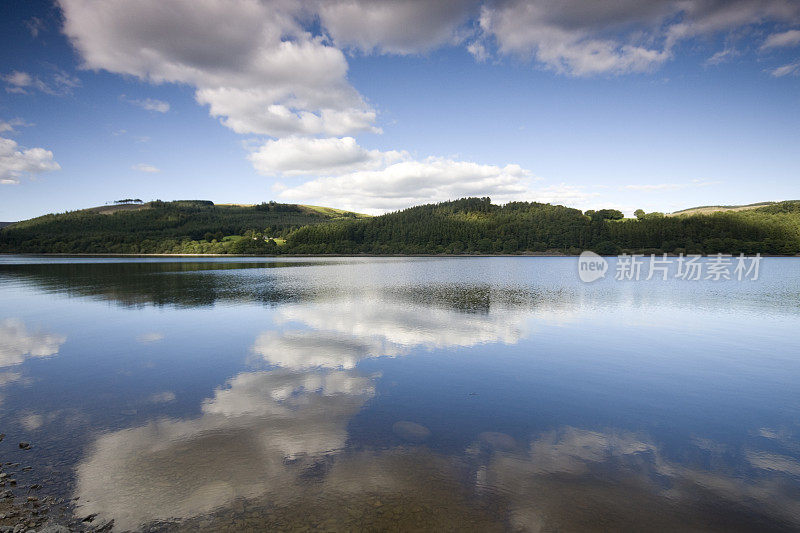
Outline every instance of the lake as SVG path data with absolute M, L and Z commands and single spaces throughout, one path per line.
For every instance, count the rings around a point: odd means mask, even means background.
M 89 258 L 0 256 L 0 423 L 2 459 L 17 481 L 13 495 L 63 498 L 78 520 L 94 515 L 88 525 L 113 524 L 113 530 L 288 530 L 575 531 L 610 530 L 787 531 L 800 529 L 800 258 L 764 258 L 757 280 L 614 280 L 615 258 L 606 277 L 590 284 L 579 280 L 577 257 L 201 258 Z

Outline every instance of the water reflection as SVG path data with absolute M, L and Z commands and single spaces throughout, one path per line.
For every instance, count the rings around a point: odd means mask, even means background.
M 77 468 L 76 494 L 80 499 L 80 512 L 84 514 L 98 513 L 102 518 L 115 520 L 115 525 L 125 531 L 150 521 L 197 516 L 230 503 L 237 498 L 253 498 L 267 494 L 277 503 L 297 498 L 305 474 L 332 453 L 342 449 L 347 439 L 347 422 L 374 392 L 371 378 L 350 371 L 298 372 L 277 370 L 238 374 L 203 404 L 201 417 L 187 420 L 156 420 L 144 426 L 108 433 L 98 438 L 86 459 Z
M 170 261 L 164 262 L 138 262 L 82 263 L 0 264 L 0 281 L 5 280 L 58 295 L 95 298 L 112 302 L 123 307 L 164 306 L 189 307 L 212 306 L 219 301 L 254 301 L 268 303 L 294 298 L 296 294 L 276 286 L 270 278 L 247 275 L 248 271 L 288 267 L 315 266 L 316 262 L 211 262 Z
M 46 333 L 39 331 L 29 331 L 25 324 L 20 320 L 15 318 L 8 318 L 0 321 L 0 367 L 6 367 L 20 364 L 28 357 L 47 357 L 57 354 L 61 345 L 65 342 L 66 338 L 61 335 Z
M 526 450 L 521 451 L 492 449 L 488 451 L 481 441 L 466 450 L 482 464 L 476 469 L 475 482 L 478 489 L 503 493 L 509 507 L 509 518 L 514 528 L 527 531 L 552 530 L 698 530 L 717 531 L 792 530 L 800 526 L 800 496 L 793 461 L 761 452 L 747 451 L 748 458 L 755 456 L 764 461 L 769 468 L 778 464 L 777 470 L 790 476 L 767 475 L 744 478 L 724 452 L 709 452 L 707 444 L 697 451 L 713 466 L 709 469 L 673 460 L 665 456 L 660 447 L 646 436 L 620 430 L 599 431 L 564 426 L 558 430 L 546 432 L 531 440 Z
M 480 312 L 460 312 L 451 308 L 440 308 L 413 303 L 415 291 L 403 291 L 406 302 L 397 302 L 397 292 L 390 294 L 374 294 L 325 299 L 311 304 L 287 304 L 277 309 L 276 322 L 287 329 L 263 332 L 256 340 L 252 350 L 270 364 L 297 369 L 316 367 L 341 368 L 354 368 L 360 360 L 371 357 L 401 355 L 416 347 L 435 349 L 473 346 L 477 344 L 496 342 L 513 345 L 525 335 L 530 315 L 507 307 L 493 306 L 491 312 L 487 308 Z M 305 329 L 291 329 L 301 325 Z
M 797 425 L 798 339 L 786 333 L 798 327 L 796 269 L 742 289 L 700 283 L 696 288 L 629 285 L 613 288 L 576 282 L 572 262 L 521 260 L 307 260 L 303 265 L 254 261 L 112 264 L 0 265 L 0 293 L 14 297 L 23 311 L 0 326 L 0 384 L 31 384 L 1 407 L 8 429 L 33 434 L 37 452 L 60 458 L 79 517 L 98 513 L 97 524 L 113 518 L 116 529 L 295 530 L 305 527 L 342 530 L 399 528 L 409 530 L 791 530 L 800 527 L 800 432 Z
M 264 332 L 257 337 L 251 351 L 278 369 L 240 373 L 203 403 L 201 417 L 187 420 L 161 419 L 140 427 L 111 432 L 98 437 L 86 459 L 77 468 L 76 493 L 81 514 L 96 514 L 126 530 L 150 522 L 195 517 L 232 504 L 237 498 L 268 499 L 271 505 L 288 505 L 297 500 L 308 503 L 309 479 L 325 483 L 325 491 L 354 493 L 397 492 L 398 484 L 391 473 L 407 450 L 373 451 L 366 453 L 345 453 L 350 420 L 374 394 L 379 374 L 365 375 L 354 370 L 360 359 L 400 355 L 415 347 L 434 349 L 491 342 L 514 343 L 522 337 L 528 316 L 507 308 L 489 307 L 487 297 L 479 312 L 397 302 L 397 294 L 324 299 L 312 303 L 283 305 L 275 312 L 274 321 L 284 329 Z M 414 444 L 426 440 L 419 435 L 430 431 L 415 422 L 399 421 L 393 427 L 402 439 Z M 413 290 L 402 292 L 405 302 L 414 301 Z M 413 476 L 421 480 L 430 472 L 416 469 Z M 463 512 L 469 507 L 464 499 L 459 506 Z M 403 470 L 421 466 L 404 463 Z

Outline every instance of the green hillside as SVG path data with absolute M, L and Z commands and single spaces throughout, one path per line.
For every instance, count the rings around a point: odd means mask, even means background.
M 677 216 L 637 212 L 637 218 L 624 218 L 620 211 L 606 209 L 586 211 L 542 203 L 514 202 L 501 206 L 492 204 L 488 198 L 466 198 L 461 200 L 418 206 L 373 218 L 337 209 L 270 202 L 256 205 L 216 205 L 208 201 L 151 202 L 139 205 L 109 206 L 40 217 L 0 229 L 0 252 L 13 253 L 212 253 L 235 254 L 458 254 L 577 253 L 589 249 L 605 254 L 630 253 L 754 253 L 788 255 L 800 254 L 800 201 L 772 203 L 744 210 L 732 210 Z
M 617 210 L 582 211 L 565 207 L 539 203 L 513 202 L 503 206 L 491 204 L 488 198 L 471 198 L 456 201 L 421 206 L 361 221 L 341 221 L 301 229 L 289 235 L 286 249 L 298 253 L 516 253 L 542 252 L 575 253 L 588 249 L 607 254 L 626 252 L 662 253 L 753 253 L 794 255 L 800 252 L 800 202 L 782 202 L 751 210 L 665 218 L 661 213 L 641 214 L 637 219 L 627 219 Z
M 290 204 L 264 203 L 251 206 L 229 205 L 216 205 L 211 201 L 188 200 L 167 202 L 155 201 L 143 204 L 105 206 L 57 214 L 51 214 L 20 222 L 0 230 L 0 252 L 24 253 L 258 253 L 267 251 L 265 237 L 279 242 L 290 233 L 300 227 L 329 222 L 336 219 L 357 219 L 366 215 L 334 210 L 328 212 L 316 207 Z M 254 247 L 253 240 L 254 235 L 259 237 Z

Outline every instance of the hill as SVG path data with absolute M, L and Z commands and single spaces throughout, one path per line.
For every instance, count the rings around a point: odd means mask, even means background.
M 503 206 L 491 204 L 488 198 L 469 198 L 456 201 L 420 206 L 360 221 L 339 221 L 328 224 L 301 228 L 288 236 L 286 250 L 296 253 L 523 253 L 540 252 L 575 254 L 587 249 L 605 254 L 630 253 L 751 253 L 795 255 L 800 252 L 800 201 L 775 203 L 750 210 L 668 217 L 660 213 L 645 214 L 638 219 L 627 219 L 617 210 L 582 211 L 561 206 L 524 202 L 512 202 Z
M 266 252 L 269 237 L 279 243 L 287 235 L 298 228 L 328 222 L 337 219 L 357 219 L 367 215 L 335 210 L 327 211 L 318 207 L 270 202 L 251 206 L 229 205 L 215 205 L 212 201 L 192 200 L 168 202 L 156 201 L 141 204 L 128 204 L 97 207 L 58 214 L 50 214 L 17 223 L 0 231 L 0 251 L 19 253 L 252 253 Z
M 634 253 L 756 253 L 780 255 L 800 255 L 800 201 L 771 203 L 708 213 L 683 212 L 682 216 L 638 213 L 637 218 L 624 218 L 622 212 L 606 209 L 585 211 L 562 206 L 530 202 L 512 202 L 502 206 L 492 204 L 489 198 L 466 198 L 459 200 L 419 206 L 375 217 L 329 208 L 289 204 L 221 205 L 199 200 L 165 202 L 157 201 L 139 205 L 108 206 L 39 217 L 0 229 L 0 253 L 214 253 L 247 254 L 459 254 L 578 253 L 589 249 L 603 254 Z
M 667 216 L 694 215 L 699 214 L 710 214 L 715 212 L 732 211 L 740 211 L 749 210 L 776 204 L 778 202 L 762 202 L 743 205 L 730 205 L 708 206 L 702 206 L 685 209 L 668 214 Z

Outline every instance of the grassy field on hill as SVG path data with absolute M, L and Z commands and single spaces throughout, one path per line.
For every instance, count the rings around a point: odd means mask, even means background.
M 708 206 L 701 206 L 682 210 L 671 213 L 666 216 L 692 215 L 703 214 L 709 214 L 717 212 L 736 211 L 741 211 L 759 208 L 776 204 L 776 202 L 762 202 L 743 205 L 730 205 Z

